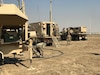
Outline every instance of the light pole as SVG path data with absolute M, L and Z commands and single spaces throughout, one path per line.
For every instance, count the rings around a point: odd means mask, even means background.
M 50 0 L 50 22 L 52 22 L 52 0 Z

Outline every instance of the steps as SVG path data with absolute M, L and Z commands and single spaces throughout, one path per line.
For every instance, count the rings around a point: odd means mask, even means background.
M 52 36 L 52 40 L 55 46 L 58 47 L 60 46 L 58 39 L 56 37 Z

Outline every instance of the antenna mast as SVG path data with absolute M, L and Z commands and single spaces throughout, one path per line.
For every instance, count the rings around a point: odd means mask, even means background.
M 0 7 L 3 3 L 3 0 L 0 0 Z
M 22 7 L 22 11 L 25 15 L 25 5 L 24 0 L 22 0 L 22 4 L 21 9 Z
M 18 6 L 20 10 L 20 0 L 16 0 L 18 1 Z
M 50 22 L 52 22 L 52 0 L 50 0 Z

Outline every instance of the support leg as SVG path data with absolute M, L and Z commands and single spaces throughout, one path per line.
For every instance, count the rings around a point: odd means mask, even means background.
M 29 48 L 29 56 L 30 62 L 30 66 L 28 70 L 33 70 L 36 69 L 32 67 L 32 54 L 33 56 L 32 47 L 33 49 L 32 43 L 32 39 L 28 40 L 30 41 Z
M 1 64 L 4 64 L 4 56 L 3 52 L 0 51 L 1 60 Z

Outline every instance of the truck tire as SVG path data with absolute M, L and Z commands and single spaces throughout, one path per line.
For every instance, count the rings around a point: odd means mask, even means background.
M 79 37 L 79 41 L 82 40 L 82 37 Z
M 76 42 L 77 41 L 79 40 L 79 36 L 77 34 L 75 37 Z
M 4 60 L 3 58 L 2 60 L 2 54 L 0 52 L 0 65 L 3 65 L 4 63 L 3 59 Z

